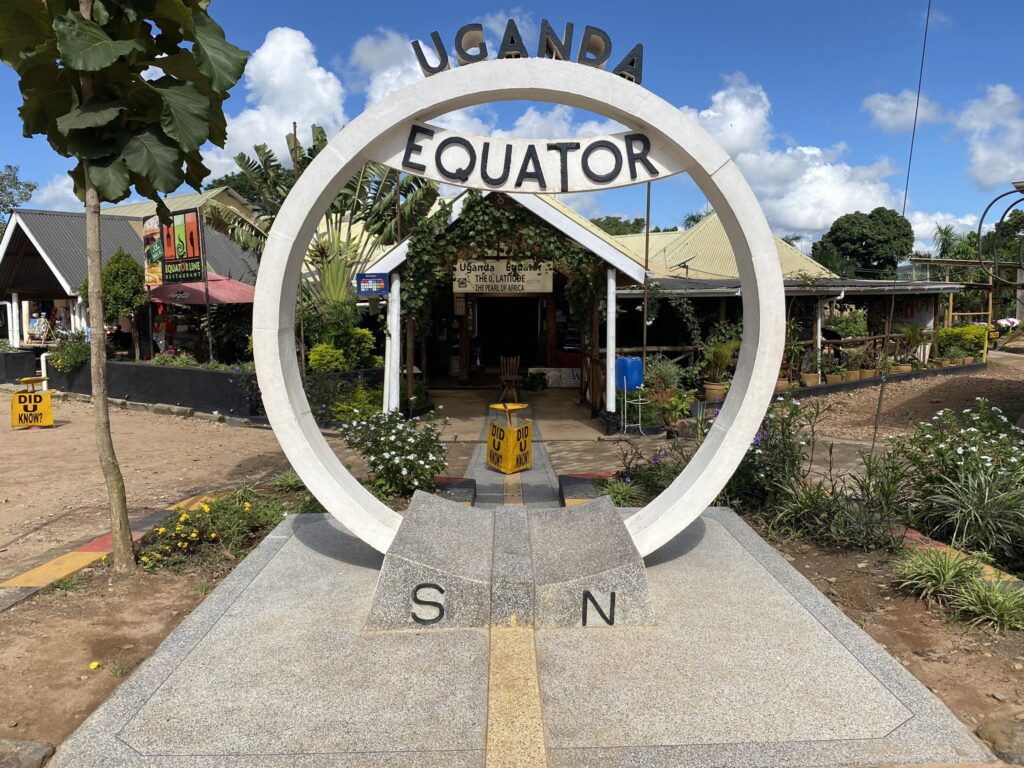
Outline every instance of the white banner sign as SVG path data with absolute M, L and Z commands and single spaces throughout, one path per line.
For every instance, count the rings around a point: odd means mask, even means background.
M 457 261 L 453 282 L 454 293 L 509 294 L 548 293 L 552 292 L 552 267 L 550 263 L 535 265 L 531 262 L 516 261 L 505 259 L 480 259 Z

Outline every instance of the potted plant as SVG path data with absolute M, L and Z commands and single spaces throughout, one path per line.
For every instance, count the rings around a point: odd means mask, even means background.
M 902 339 L 899 362 L 896 366 L 895 373 L 906 373 L 913 371 L 913 359 L 922 360 L 923 352 L 922 347 L 926 347 L 922 330 L 919 326 L 909 323 L 896 325 L 895 330 L 901 335 Z
M 663 355 L 653 355 L 648 358 L 646 366 L 643 386 L 646 394 L 658 408 L 663 407 L 671 398 L 680 384 L 682 372 L 681 368 Z
M 821 363 L 820 354 L 814 350 L 809 348 L 801 362 L 800 385 L 808 387 L 820 384 L 820 377 Z
M 860 380 L 866 372 L 863 368 L 867 352 L 866 347 L 857 347 L 851 347 L 843 350 L 844 366 L 846 370 L 845 376 L 847 381 Z
M 845 370 L 844 366 L 835 361 L 825 364 L 823 369 L 827 385 L 840 383 L 844 380 Z
M 690 420 L 691 408 L 696 398 L 696 389 L 677 389 L 660 409 L 661 415 L 666 427 L 666 436 L 670 438 L 677 437 L 682 430 L 683 423 Z
M 893 372 L 893 359 L 890 355 L 883 354 L 878 359 L 876 365 L 876 369 L 880 375 L 888 375 Z
M 705 348 L 704 363 L 704 398 L 707 401 L 723 399 L 726 391 L 726 379 L 739 348 L 739 341 L 717 341 L 711 343 Z

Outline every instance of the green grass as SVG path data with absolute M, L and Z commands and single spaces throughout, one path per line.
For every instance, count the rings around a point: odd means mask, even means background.
M 50 584 L 51 589 L 66 595 L 66 594 L 79 591 L 85 587 L 86 579 L 81 573 L 75 573 L 68 576 L 58 579 Z
M 119 679 L 125 677 L 131 672 L 135 665 L 130 661 L 119 657 L 111 661 L 107 667 L 109 673 L 114 677 Z
M 304 489 L 305 487 L 302 481 L 294 470 L 289 468 L 273 476 L 270 481 L 270 485 L 276 490 L 286 492 L 296 492 Z
M 1011 582 L 976 579 L 960 589 L 951 601 L 950 607 L 957 616 L 972 626 L 986 626 L 1005 631 L 1009 629 L 1024 630 L 1024 591 Z
M 896 571 L 899 587 L 929 602 L 944 604 L 955 598 L 958 593 L 973 582 L 980 580 L 983 564 L 975 557 L 963 556 L 951 550 L 930 548 L 909 550 L 896 565 Z

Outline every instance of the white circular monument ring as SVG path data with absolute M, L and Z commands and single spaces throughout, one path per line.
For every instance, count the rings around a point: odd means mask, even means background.
M 727 153 L 698 124 L 669 103 L 633 82 L 593 67 L 542 58 L 485 61 L 443 72 L 396 92 L 371 107 L 340 131 L 302 174 L 279 211 L 260 263 L 253 315 L 254 351 L 257 375 L 267 417 L 291 465 L 320 503 L 351 532 L 382 553 L 387 551 L 403 517 L 380 502 L 347 471 L 322 436 L 305 397 L 295 347 L 295 302 L 308 244 L 337 193 L 366 161 L 389 155 L 398 140 L 404 143 L 410 126 L 461 108 L 497 101 L 522 100 L 558 103 L 604 115 L 634 130 L 642 130 L 661 155 L 669 157 L 694 180 L 720 217 L 734 252 L 740 276 L 743 304 L 743 338 L 733 383 L 709 434 L 676 480 L 650 504 L 633 515 L 625 523 L 641 555 L 649 555 L 690 525 L 722 490 L 752 443 L 771 401 L 784 347 L 784 296 L 782 275 L 773 236 L 753 192 Z M 488 188 L 509 193 L 524 192 L 508 179 L 505 186 Z

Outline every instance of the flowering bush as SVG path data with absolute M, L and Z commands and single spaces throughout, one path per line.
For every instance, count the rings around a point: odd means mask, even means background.
M 429 490 L 435 486 L 435 476 L 444 470 L 446 463 L 446 450 L 440 440 L 440 431 L 433 419 L 414 418 L 406 421 L 398 411 L 371 413 L 354 412 L 351 418 L 341 425 L 347 444 L 362 456 L 372 471 L 371 486 L 378 494 L 386 498 L 397 496 L 410 496 L 416 489 Z
M 771 405 L 749 450 L 723 493 L 723 503 L 735 506 L 742 511 L 754 511 L 772 504 L 778 497 L 782 489 L 802 482 L 807 474 L 805 467 L 814 452 L 816 429 L 827 409 L 816 399 L 804 405 L 790 397 L 778 397 Z
M 999 328 L 1002 332 L 1008 332 L 1016 329 L 1019 325 L 1019 321 L 1015 318 L 1008 317 L 997 320 L 996 323 Z
M 960 547 L 988 552 L 1005 566 L 1018 567 L 1024 562 L 1024 431 L 1012 425 L 1000 409 L 983 398 L 978 398 L 974 407 L 956 413 L 948 409 L 940 410 L 930 421 L 918 424 L 913 435 L 897 442 L 895 448 L 914 469 L 917 499 L 911 510 L 911 522 L 925 533 Z
M 249 489 L 243 488 L 226 496 L 199 503 L 194 509 L 176 511 L 145 537 L 139 552 L 139 563 L 148 570 L 183 563 L 187 558 L 204 552 L 215 546 L 220 548 L 231 560 L 243 554 L 247 546 L 284 518 L 279 505 L 250 500 L 255 496 Z

